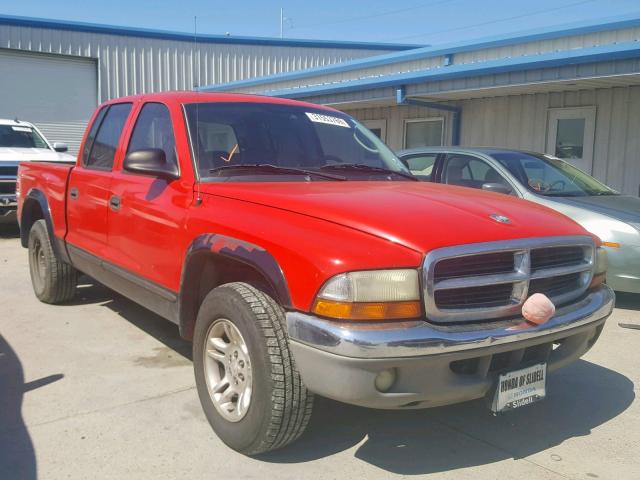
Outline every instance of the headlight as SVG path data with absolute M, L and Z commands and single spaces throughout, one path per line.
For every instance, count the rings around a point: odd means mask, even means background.
M 420 316 L 421 312 L 418 271 L 413 269 L 399 269 L 395 270 L 361 271 L 344 273 L 335 276 L 326 282 L 320 290 L 313 305 L 313 312 L 321 316 L 338 319 L 359 320 L 379 320 L 415 318 Z
M 595 252 L 594 269 L 594 274 L 589 288 L 593 288 L 598 286 L 605 282 L 606 278 L 606 273 L 608 265 L 607 254 L 606 250 L 602 247 L 598 247 Z

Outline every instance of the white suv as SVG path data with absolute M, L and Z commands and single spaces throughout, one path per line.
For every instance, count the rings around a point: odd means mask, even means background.
M 0 119 L 0 223 L 14 222 L 17 204 L 16 197 L 16 181 L 18 164 L 25 161 L 50 161 L 75 162 L 75 157 L 65 153 L 68 149 L 67 145 L 63 143 L 50 144 L 38 129 L 32 123 L 16 120 Z

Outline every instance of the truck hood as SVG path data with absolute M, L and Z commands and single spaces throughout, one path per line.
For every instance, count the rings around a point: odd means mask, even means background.
M 397 182 L 319 181 L 311 182 L 201 184 L 201 192 L 209 194 L 263 205 L 313 217 L 368 233 L 421 252 L 452 245 L 531 237 L 574 235 L 589 235 L 581 226 L 558 212 L 534 203 L 503 195 L 466 188 L 422 182 Z M 490 216 L 499 215 L 508 217 L 508 223 L 501 223 Z
M 0 162 L 9 161 L 15 162 L 16 161 L 62 161 L 67 162 L 75 160 L 73 156 L 48 149 L 32 148 L 24 148 L 0 147 Z

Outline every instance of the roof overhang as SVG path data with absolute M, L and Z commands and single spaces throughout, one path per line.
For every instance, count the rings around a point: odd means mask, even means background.
M 640 18 L 636 13 L 635 14 L 602 19 L 596 23 L 584 21 L 535 29 L 521 32 L 515 35 L 511 34 L 494 36 L 426 47 L 357 59 L 325 66 L 271 75 L 225 83 L 199 87 L 205 91 L 243 91 L 247 88 L 258 89 L 279 82 L 297 81 L 301 84 L 311 85 L 314 78 L 339 73 L 352 76 L 357 72 L 365 69 L 383 67 L 387 70 L 392 69 L 392 65 L 424 59 L 492 48 L 508 46 L 530 42 L 555 39 L 600 32 L 615 31 L 621 29 L 640 27 Z
M 515 72 L 520 73 L 553 68 L 558 68 L 640 58 L 640 45 L 637 41 L 618 44 L 601 46 L 589 48 L 495 60 L 470 64 L 454 65 L 431 69 L 371 77 L 325 84 L 314 85 L 261 92 L 266 95 L 297 99 L 320 95 L 339 94 L 366 90 L 458 80 L 473 77 L 485 77 L 491 75 L 507 74 Z M 539 83 L 537 79 L 530 83 Z
M 420 93 L 412 92 L 407 94 L 407 98 L 435 102 L 458 101 L 472 99 L 498 97 L 513 95 L 521 95 L 585 90 L 603 88 L 623 87 L 640 85 L 640 73 L 605 76 L 596 76 L 588 78 L 547 81 L 528 82 L 479 88 L 464 88 L 434 93 Z M 347 110 L 352 109 L 386 107 L 397 105 L 396 94 L 390 89 L 382 95 L 373 98 L 353 99 L 337 99 L 321 96 L 305 98 L 305 100 Z

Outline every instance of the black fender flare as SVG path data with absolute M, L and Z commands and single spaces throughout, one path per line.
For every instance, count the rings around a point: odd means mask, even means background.
M 36 188 L 32 188 L 27 194 L 24 201 L 23 206 L 19 220 L 21 245 L 28 248 L 28 240 L 31 227 L 35 221 L 31 216 L 31 210 L 29 206 L 32 202 L 36 202 L 39 206 L 46 224 L 47 230 L 54 253 L 59 259 L 67 263 L 71 263 L 63 240 L 56 237 L 54 233 L 54 227 L 50 209 L 46 195 L 40 190 Z
M 189 292 L 191 265 L 203 256 L 218 256 L 240 262 L 256 270 L 265 278 L 276 296 L 275 300 L 285 309 L 291 309 L 292 304 L 288 286 L 285 276 L 277 260 L 265 249 L 258 245 L 239 239 L 220 234 L 206 233 L 200 235 L 194 239 L 187 250 L 183 264 L 180 284 L 179 309 L 179 323 L 182 336 L 189 339 L 193 328 L 190 320 L 195 313 L 188 305 L 193 305 L 193 297 L 197 292 Z

